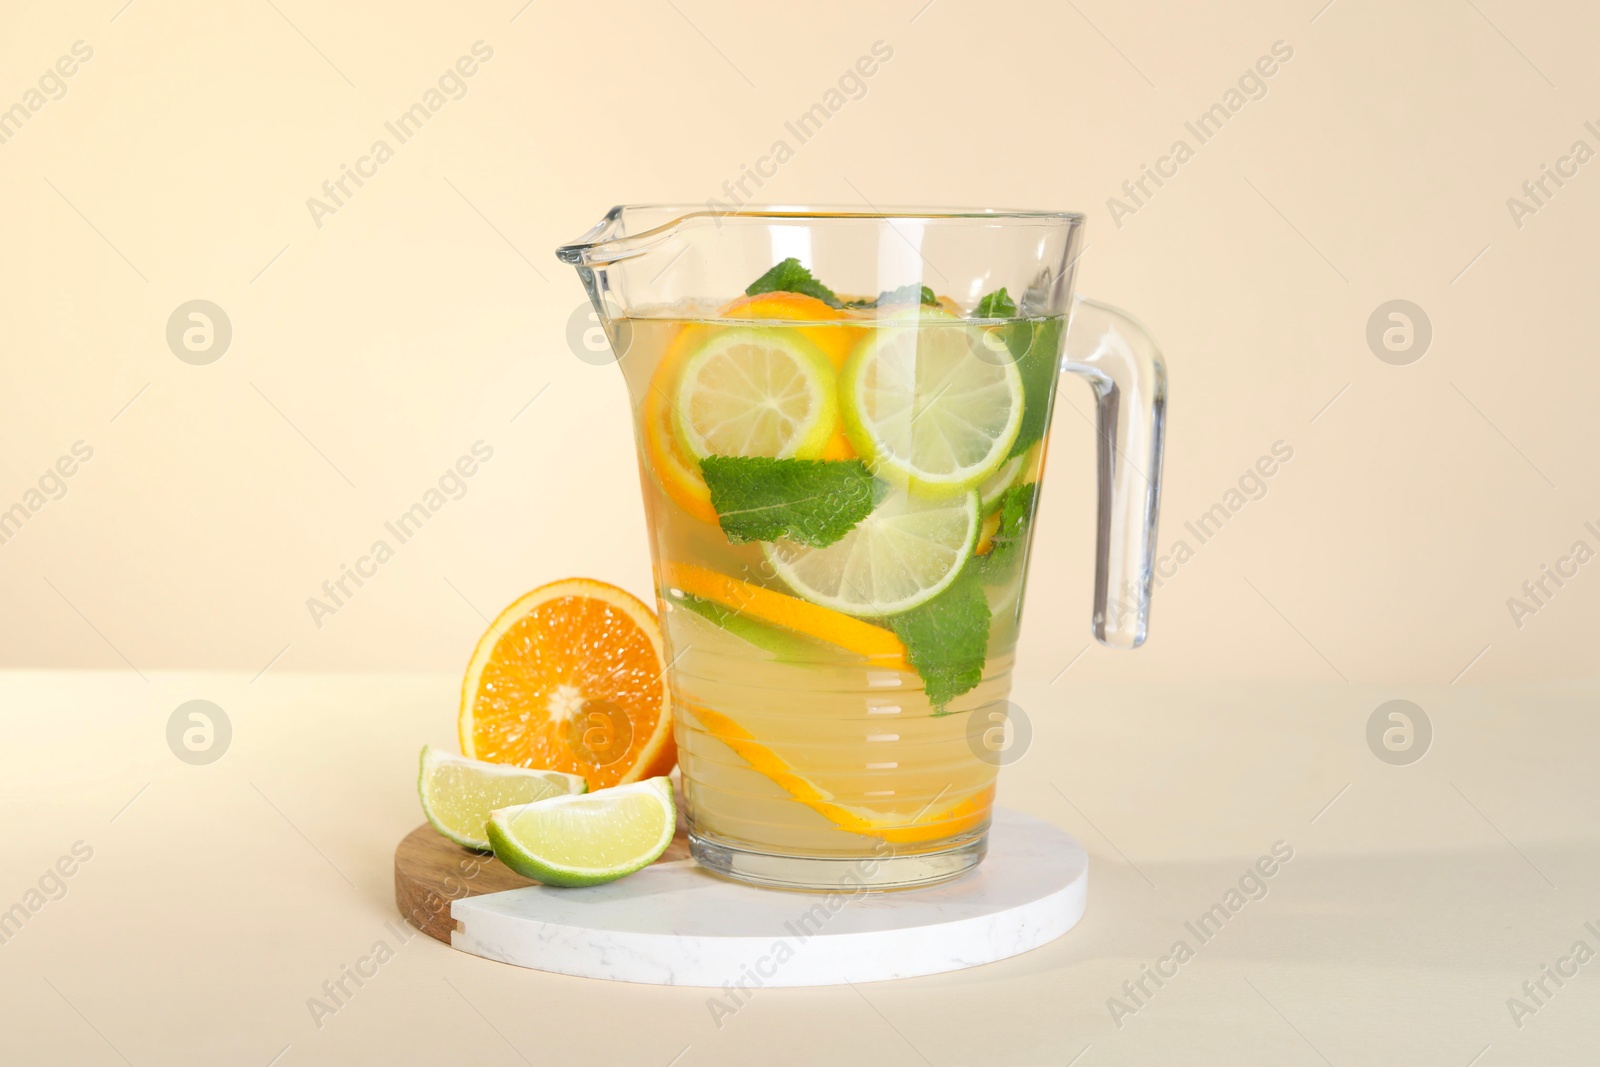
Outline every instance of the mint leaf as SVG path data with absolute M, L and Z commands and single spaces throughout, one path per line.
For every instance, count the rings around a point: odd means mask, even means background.
M 759 457 L 708 456 L 700 464 L 720 525 L 730 542 L 771 541 L 784 537 L 806 546 L 820 548 L 835 543 L 865 518 L 882 498 L 889 486 L 875 479 L 861 460 L 808 460 Z
M 952 699 L 976 687 L 982 679 L 987 654 L 991 616 L 979 568 L 970 561 L 953 583 L 926 604 L 883 620 L 906 644 L 909 662 L 922 679 L 927 700 L 937 709 L 942 709 Z
M 902 304 L 919 303 L 923 305 L 937 305 L 938 299 L 929 286 L 912 283 L 879 294 L 872 306 L 879 307 L 894 304 Z
M 929 286 L 911 283 L 896 289 L 883 291 L 876 298 L 862 300 L 846 301 L 843 306 L 854 309 L 863 309 L 876 308 L 888 305 L 918 303 L 927 306 L 938 306 L 938 298 Z
M 948 588 L 926 604 L 883 620 L 906 644 L 909 662 L 921 677 L 928 700 L 941 713 L 948 702 L 980 684 L 987 656 L 991 615 L 984 587 L 1002 585 L 1015 579 L 1023 561 L 1029 526 L 1036 508 L 1039 485 L 1033 482 L 1007 489 L 995 506 L 1001 516 L 988 553 L 968 560 L 963 571 Z
M 998 290 L 988 294 L 980 299 L 973 312 L 973 317 L 986 319 L 1005 318 L 1012 318 L 1016 316 L 1016 305 L 1007 292 L 1006 288 L 1002 287 Z
M 791 257 L 778 263 L 749 286 L 745 291 L 748 296 L 777 291 L 793 292 L 817 298 L 835 308 L 843 306 L 834 292 L 817 280 L 807 268 L 802 265 L 797 258 Z
M 1024 393 L 1024 410 L 1019 432 L 1007 458 L 1020 455 L 1044 436 L 1057 383 L 1062 332 L 1065 322 L 1064 317 L 1057 316 L 1045 319 L 1017 321 L 1001 328 L 1007 332 L 1006 342 L 1015 359 L 1022 380 Z
M 1000 521 L 987 554 L 975 558 L 970 565 L 978 567 L 984 582 L 991 585 L 1003 585 L 1012 578 L 1023 557 L 1022 553 L 1027 537 L 1027 529 L 1036 507 L 1039 483 L 1032 482 L 1024 485 L 1013 486 L 1006 490 L 997 503 Z

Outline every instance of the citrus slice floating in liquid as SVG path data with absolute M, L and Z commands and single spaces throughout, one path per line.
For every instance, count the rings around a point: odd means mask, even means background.
M 938 794 L 920 809 L 898 812 L 837 803 L 830 792 L 797 772 L 771 748 L 756 741 L 730 717 L 695 704 L 686 709 L 711 735 L 731 749 L 749 765 L 784 789 L 789 795 L 826 817 L 841 829 L 895 843 L 913 843 L 953 837 L 979 827 L 988 819 L 993 799 L 992 783 L 964 797 L 948 798 Z
M 684 453 L 697 461 L 711 455 L 786 458 L 819 458 L 838 429 L 837 378 L 832 364 L 822 350 L 791 328 L 738 326 L 714 329 L 686 356 L 673 399 L 674 434 Z
M 1003 465 L 1021 426 L 1024 402 L 1023 383 L 1014 360 L 1002 345 L 997 349 L 982 329 L 937 316 L 922 315 L 922 325 L 877 329 L 856 348 L 840 374 L 840 405 L 846 436 L 877 475 L 908 488 L 915 495 L 932 498 L 958 496 L 984 483 Z
M 704 522 L 716 523 L 719 517 L 711 503 L 709 490 L 699 470 L 697 461 L 685 455 L 674 434 L 673 399 L 684 360 L 710 331 L 700 324 L 681 326 L 667 346 L 653 374 L 640 405 L 639 417 L 646 463 L 664 492 L 687 513 Z
M 785 628 L 861 655 L 877 666 L 895 670 L 909 670 L 905 646 L 899 637 L 891 631 L 810 602 L 740 580 L 694 564 L 668 563 L 663 568 L 662 580 L 670 588 L 720 604 L 736 613 Z
M 818 322 L 831 324 L 812 327 L 799 327 L 797 332 L 815 344 L 828 358 L 836 370 L 841 368 L 865 332 L 864 328 L 849 324 L 851 317 L 844 309 L 834 308 L 818 298 L 796 293 L 775 291 L 736 299 L 720 309 L 719 316 L 730 319 L 782 320 L 786 322 Z M 827 459 L 853 458 L 857 455 L 840 426 L 835 431 L 818 458 Z
M 891 493 L 841 539 L 824 548 L 811 548 L 786 540 L 762 543 L 766 556 L 777 574 L 793 591 L 812 603 L 850 615 L 882 617 L 897 614 L 926 603 L 950 585 L 971 555 L 980 529 L 980 512 L 977 494 L 970 491 L 960 497 L 926 500 L 899 489 Z

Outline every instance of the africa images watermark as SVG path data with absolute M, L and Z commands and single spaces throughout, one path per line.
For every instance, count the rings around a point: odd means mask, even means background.
M 1292 445 L 1281 439 L 1272 444 L 1268 453 L 1262 455 L 1238 477 L 1235 484 L 1225 491 L 1221 498 L 1193 520 L 1184 522 L 1184 529 L 1194 543 L 1185 538 L 1175 540 L 1166 553 L 1159 555 L 1154 562 L 1152 583 L 1156 589 L 1175 577 L 1181 567 L 1195 557 L 1197 550 L 1215 537 L 1229 520 L 1241 512 L 1248 504 L 1265 498 L 1269 491 L 1269 482 L 1295 455 Z
M 5 145 L 18 135 L 26 123 L 49 103 L 59 101 L 67 95 L 69 88 L 67 80 L 73 77 L 80 69 L 80 64 L 88 62 L 94 55 L 93 47 L 81 39 L 71 45 L 70 54 L 63 54 L 39 76 L 34 87 L 30 87 L 22 93 L 18 102 L 0 109 L 0 145 Z
M 1534 216 L 1551 201 L 1567 182 L 1578 175 L 1581 167 L 1596 157 L 1596 150 L 1586 141 L 1580 138 L 1574 141 L 1567 153 L 1557 158 L 1553 166 L 1541 163 L 1539 174 L 1521 184 L 1521 196 L 1514 195 L 1506 199 L 1506 206 L 1516 229 L 1520 230 L 1528 217 Z M 1592 136 L 1600 140 L 1600 127 L 1592 120 L 1584 122 L 1584 129 Z
M 1524 581 L 1521 591 L 1522 595 L 1507 598 L 1506 605 L 1513 623 L 1518 631 L 1524 627 L 1526 619 L 1537 614 L 1573 579 L 1579 575 L 1581 567 L 1596 557 L 1596 550 L 1587 540 L 1580 538 L 1574 542 L 1566 553 L 1556 558 L 1553 564 L 1542 563 L 1536 576 Z M 1600 544 L 1600 529 L 1593 520 L 1584 523 L 1584 531 Z
M 783 125 L 786 136 L 775 139 L 767 153 L 757 158 L 753 165 L 741 163 L 739 177 L 724 182 L 721 191 L 728 201 L 708 197 L 705 206 L 707 211 L 717 217 L 742 207 L 795 156 L 797 147 L 805 144 L 818 134 L 827 123 L 850 103 L 864 98 L 868 91 L 868 80 L 895 56 L 893 47 L 881 39 L 873 43 L 868 53 L 861 56 L 839 76 L 834 87 L 827 89 L 820 99 L 791 121 L 785 121 Z
M 420 99 L 392 120 L 384 123 L 384 127 L 395 143 L 381 137 L 373 141 L 366 155 L 359 156 L 353 164 L 341 164 L 338 176 L 324 181 L 321 192 L 325 200 L 314 196 L 307 198 L 306 205 L 315 226 L 321 230 L 327 217 L 337 214 L 369 180 L 376 177 L 381 166 L 395 157 L 397 147 L 406 143 L 419 133 L 427 122 L 450 102 L 464 98 L 468 91 L 467 81 L 479 71 L 481 65 L 494 57 L 494 49 L 481 39 L 471 45 L 470 54 L 463 54 L 437 78 L 436 85 L 425 90 Z
M 468 883 L 478 878 L 490 856 L 471 854 L 457 860 L 455 870 L 442 879 L 448 896 L 441 896 L 429 890 L 422 902 L 411 909 L 399 925 L 392 920 L 384 922 L 385 936 L 375 941 L 364 954 L 348 964 L 341 964 L 337 973 L 323 982 L 318 995 L 307 997 L 305 1005 L 316 1028 L 320 1031 L 328 1018 L 336 1015 L 351 1003 L 356 994 L 380 973 L 382 967 L 396 956 L 399 950 L 416 938 L 421 931 L 420 922 L 435 918 L 450 907 L 452 901 L 469 895 Z
M 1518 1030 L 1523 1028 L 1527 1017 L 1537 1015 L 1570 980 L 1578 976 L 1581 968 L 1596 956 L 1596 951 L 1587 940 L 1579 937 L 1565 954 L 1556 958 L 1552 964 L 1540 964 L 1540 977 L 1523 981 L 1521 988 L 1522 996 L 1507 997 L 1506 1005 L 1512 1022 Z M 1584 922 L 1584 930 L 1600 942 L 1600 926 L 1593 920 Z
M 462 454 L 418 500 L 394 519 L 383 524 L 387 536 L 376 539 L 365 554 L 357 557 L 353 566 L 341 563 L 338 575 L 321 583 L 322 598 L 314 595 L 306 599 L 306 606 L 316 628 L 321 629 L 326 617 L 336 614 L 353 599 L 367 581 L 375 577 L 380 567 L 395 557 L 398 546 L 404 545 L 419 533 L 425 523 L 444 509 L 448 503 L 462 499 L 468 492 L 470 479 L 494 456 L 494 448 L 480 439 L 470 446 L 470 454 Z
M 307 997 L 306 1005 L 315 1027 L 320 1030 L 325 1024 L 325 1019 L 339 1013 L 367 983 L 378 975 L 381 967 L 394 958 L 400 948 L 419 935 L 419 931 L 405 923 L 397 924 L 392 920 L 385 922 L 384 927 L 389 935 L 374 942 L 367 953 L 357 958 L 353 964 L 342 964 L 336 975 L 323 981 L 319 996 Z
M 0 545 L 8 544 L 20 531 L 23 525 L 49 503 L 60 500 L 66 496 L 69 488 L 67 480 L 77 473 L 81 465 L 88 462 L 94 455 L 94 449 L 82 439 L 73 443 L 68 454 L 63 454 L 39 476 L 35 484 L 24 491 L 18 501 L 6 508 L 0 503 Z
M 1181 167 L 1195 157 L 1199 148 L 1214 138 L 1231 118 L 1241 112 L 1248 103 L 1261 100 L 1269 93 L 1268 81 L 1294 57 L 1294 48 L 1281 39 L 1271 45 L 1270 54 L 1260 56 L 1237 80 L 1237 87 L 1229 87 L 1221 99 L 1183 126 L 1196 142 L 1191 146 L 1188 139 L 1181 137 L 1175 140 L 1166 154 L 1159 157 L 1151 164 L 1141 164 L 1139 176 L 1123 181 L 1122 190 L 1126 200 L 1114 196 L 1107 199 L 1106 207 L 1117 230 L 1123 227 L 1125 218 L 1137 214 L 1169 180 L 1177 176 Z
M 794 958 L 807 941 L 822 933 L 827 924 L 851 902 L 869 891 L 869 880 L 876 872 L 878 865 L 895 854 L 894 845 L 881 840 L 874 844 L 874 857 L 857 860 L 841 879 L 841 888 L 819 896 L 814 904 L 783 925 L 790 936 L 777 938 L 765 953 L 752 963 L 743 965 L 739 976 L 721 984 L 725 995 L 708 997 L 705 1004 L 718 1030 L 753 999 L 754 992 L 778 974 L 781 967 Z
M 29 921 L 49 904 L 64 899 L 69 891 L 68 881 L 94 857 L 94 848 L 82 840 L 72 843 L 69 853 L 63 855 L 36 880 L 36 885 L 30 886 L 21 899 L 0 913 L 0 945 L 9 944 Z
M 1122 984 L 1122 997 L 1112 996 L 1107 999 L 1106 1005 L 1113 1021 L 1120 1030 L 1125 1024 L 1125 1018 L 1143 1011 L 1166 983 L 1178 976 L 1183 965 L 1195 959 L 1197 948 L 1208 944 L 1220 934 L 1224 926 L 1249 903 L 1264 900 L 1270 892 L 1268 881 L 1294 858 L 1294 849 L 1282 839 L 1271 845 L 1270 854 L 1261 855 L 1216 902 L 1193 921 L 1185 921 L 1184 928 L 1197 942 L 1192 947 L 1187 938 L 1178 938 L 1166 953 L 1150 964 L 1142 964 L 1138 975 Z

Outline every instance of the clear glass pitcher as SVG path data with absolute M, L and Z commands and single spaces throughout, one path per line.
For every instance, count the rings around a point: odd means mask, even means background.
M 906 887 L 934 883 L 968 871 L 982 859 L 998 767 L 1005 761 L 1011 672 L 1058 373 L 1085 377 L 1098 400 L 1098 537 L 1093 633 L 1106 646 L 1136 648 L 1146 636 L 1162 453 L 1166 374 L 1153 340 L 1123 312 L 1072 296 L 1083 216 L 1067 212 L 765 208 L 718 211 L 686 206 L 619 207 L 557 256 L 577 269 L 629 384 L 692 850 L 701 865 L 738 880 L 781 888 Z

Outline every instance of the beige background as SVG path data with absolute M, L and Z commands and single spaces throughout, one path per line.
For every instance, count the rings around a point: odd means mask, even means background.
M 1600 563 L 1587 567 L 1519 630 L 1505 602 L 1600 520 L 1591 419 L 1597 387 L 1594 228 L 1600 209 L 1593 163 L 1518 229 L 1505 200 L 1571 146 L 1600 113 L 1600 83 L 1589 54 L 1600 16 L 1576 3 L 1530 10 L 1502 2 L 1155 4 L 822 4 L 775 14 L 712 0 L 610 4 L 314 5 L 293 1 L 24 4 L 9 0 L 0 37 L 0 108 L 15 102 L 79 39 L 94 55 L 1 149 L 0 508 L 17 501 L 79 439 L 95 454 L 0 552 L 0 664 L 15 666 L 318 670 L 459 669 L 488 616 L 528 587 L 565 574 L 594 574 L 646 593 L 648 567 L 620 377 L 573 357 L 565 330 L 582 292 L 550 252 L 619 201 L 705 201 L 880 39 L 895 57 L 761 192 L 782 202 L 989 204 L 1083 209 L 1091 218 L 1083 291 L 1134 309 L 1165 346 L 1173 382 L 1163 545 L 1281 439 L 1295 459 L 1158 593 L 1151 641 L 1137 656 L 1090 648 L 1071 669 L 1089 679 L 1292 678 L 1394 685 L 1591 675 L 1600 601 Z M 1050 677 L 1074 661 L 1089 639 L 1091 439 L 1086 424 L 1063 407 L 1032 586 L 1025 662 Z M 316 627 L 305 603 L 479 439 L 495 457 L 348 605 Z M 1279 39 L 1294 58 L 1137 213 L 1114 226 L 1106 201 L 1157 157 Z M 315 224 L 305 204 L 480 39 L 494 57 L 334 215 Z M 1426 357 L 1408 367 L 1380 363 L 1364 341 L 1369 314 L 1395 297 L 1421 304 L 1435 331 Z M 219 303 L 234 324 L 231 348 L 208 367 L 179 362 L 163 339 L 173 308 L 197 297 Z M 1080 384 L 1063 394 L 1087 411 Z
M 1593 679 L 1600 618 L 1600 562 L 1591 562 L 1518 630 L 1505 602 L 1600 520 L 1594 452 L 1600 163 L 1589 163 L 1518 229 L 1505 201 L 1600 121 L 1599 12 L 1573 2 L 1528 7 L 1501 0 L 979 5 L 952 0 L 770 5 L 694 0 L 319 4 L 303 0 L 147 0 L 38 4 L 0 0 L 0 112 L 81 39 L 95 54 L 0 150 L 0 511 L 81 440 L 94 455 L 0 552 L 0 668 L 0 675 L 1 910 L 14 905 L 80 839 L 95 857 L 0 950 L 0 1062 L 79 1063 L 890 1064 L 1591 1063 L 1600 983 L 1591 964 L 1520 1029 L 1505 1005 L 1600 919 Z M 620 376 L 576 359 L 565 338 L 581 290 L 549 253 L 615 203 L 712 197 L 879 39 L 895 57 L 761 192 L 777 201 L 974 203 L 1084 209 L 1091 217 L 1083 290 L 1136 311 L 1166 347 L 1173 379 L 1164 547 L 1280 440 L 1295 458 L 1158 592 L 1151 642 L 1134 655 L 1089 645 L 1091 433 L 1062 406 L 1014 698 L 1032 714 L 1034 747 L 1001 777 L 1001 802 L 1065 826 L 1091 853 L 1090 908 L 1077 931 L 1035 952 L 968 972 L 851 989 L 767 990 L 718 1031 L 704 992 L 583 981 L 501 967 L 417 938 L 322 1029 L 305 1002 L 390 931 L 392 844 L 419 821 L 412 777 L 419 743 L 451 744 L 459 670 L 489 615 L 531 585 L 589 573 L 647 592 L 649 576 Z M 1118 1029 L 1106 1004 L 1278 839 L 1297 849 L 1294 864 L 1138 1016 Z M 304 604 L 480 439 L 495 457 L 320 630 Z M 319 229 L 305 206 L 479 39 L 495 53 L 437 116 Z M 1120 229 L 1106 204 L 1281 39 L 1295 58 Z M 164 734 L 175 707 L 200 697 L 226 708 L 234 743 L 215 764 L 180 763 Z M 1424 307 L 1435 337 L 1420 362 L 1391 367 L 1367 348 L 1368 316 L 1394 298 Z M 173 309 L 197 298 L 226 308 L 234 341 L 213 365 L 181 363 L 164 340 Z M 1419 763 L 1396 767 L 1364 740 L 1375 707 L 1398 696 L 1425 706 L 1434 734 Z

